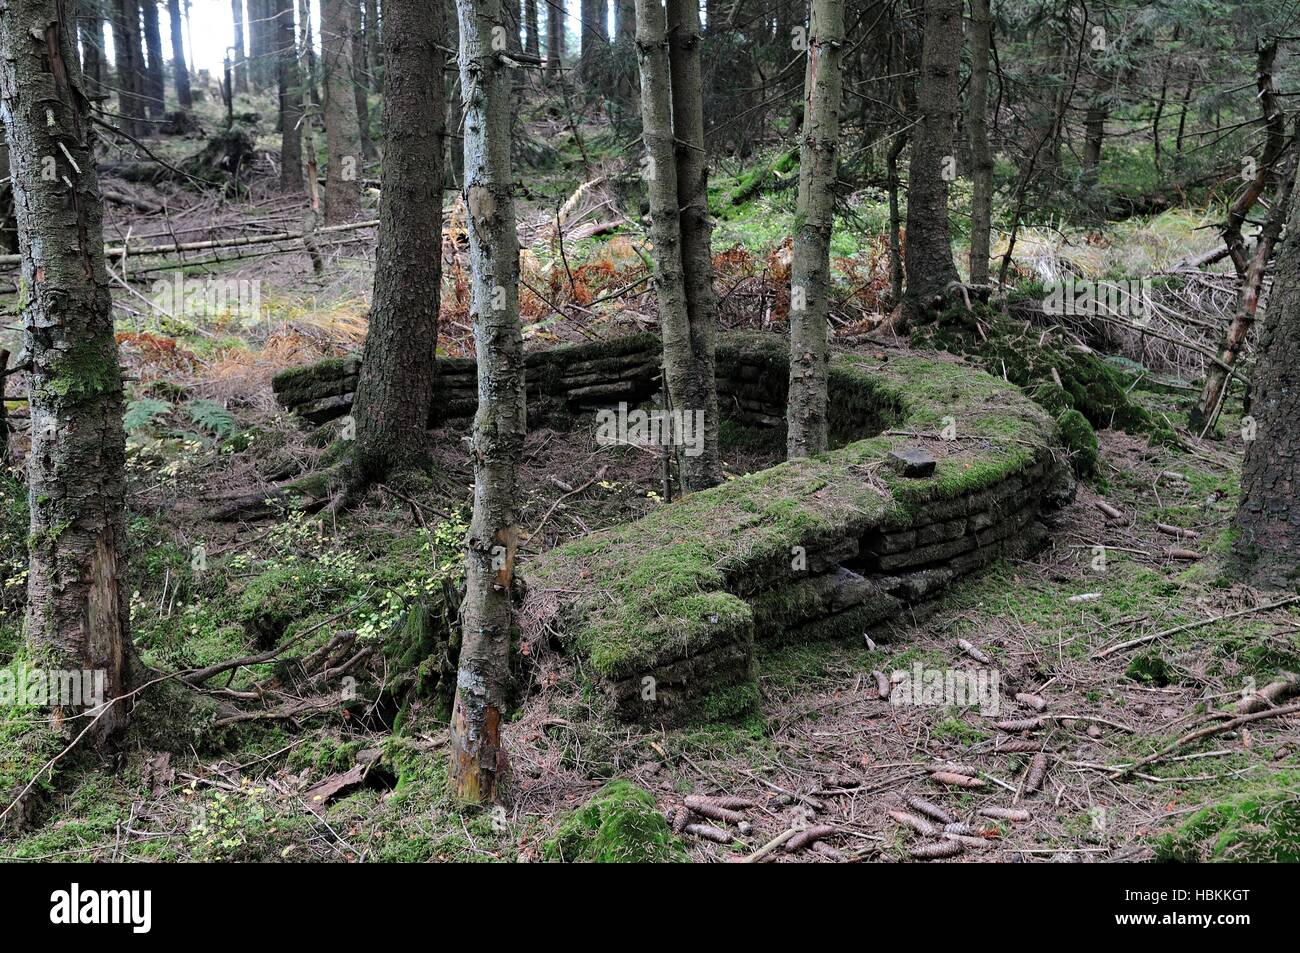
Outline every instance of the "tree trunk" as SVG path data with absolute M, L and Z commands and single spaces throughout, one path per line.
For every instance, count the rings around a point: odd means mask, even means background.
M 353 414 L 356 423 L 355 472 L 361 486 L 382 478 L 397 468 L 425 463 L 434 379 L 442 257 L 443 118 L 446 109 L 441 78 L 446 43 L 440 3 L 426 5 L 418 0 L 389 0 L 386 10 L 390 29 L 385 32 L 386 71 L 382 121 L 386 148 L 382 166 L 379 240 L 372 306 Z
M 962 44 L 961 0 L 928 0 L 917 99 L 920 117 L 913 144 L 908 189 L 905 262 L 907 283 L 903 308 L 905 322 L 919 319 L 942 301 L 950 285 L 958 280 L 951 250 L 948 217 L 948 189 L 951 171 L 955 166 L 953 135 L 958 93 L 958 68 Z
M 101 93 L 105 87 L 105 80 L 103 58 L 103 10 L 101 0 L 78 0 L 77 6 L 82 53 L 82 66 L 86 93 L 93 96 Z
M 303 75 L 305 80 L 301 90 L 302 114 L 302 139 L 301 146 L 304 159 L 304 175 L 308 200 L 303 223 L 304 246 L 311 260 L 314 274 L 320 276 L 323 272 L 323 263 L 315 238 L 315 231 L 320 218 L 321 202 L 315 140 L 315 112 L 317 105 L 314 99 L 315 85 L 310 79 L 312 74 L 311 43 L 311 0 L 298 0 L 298 18 L 301 29 L 298 60 L 299 73 Z
M 554 76 L 558 76 L 561 71 L 565 48 L 565 16 L 564 9 L 560 3 L 555 0 L 547 3 L 547 32 L 546 36 L 547 68 L 548 72 Z
M 277 0 L 277 44 L 279 100 L 281 135 L 281 169 L 280 186 L 283 191 L 294 194 L 302 194 L 304 185 L 302 166 L 302 80 L 298 64 L 294 23 L 293 0 Z
M 663 369 L 670 410 L 688 413 L 706 409 L 702 373 L 694 343 L 684 262 L 676 138 L 672 122 L 672 82 L 666 14 L 662 0 L 637 0 L 637 51 L 640 70 L 642 135 L 647 154 L 646 177 L 650 211 L 650 238 L 655 269 L 654 282 L 664 349 Z M 683 488 L 696 489 L 710 485 L 708 473 L 697 464 L 701 457 L 681 458 L 680 469 Z M 701 486 L 690 486 L 691 480 L 701 480 Z
M 360 207 L 360 176 L 362 157 L 355 96 L 353 89 L 350 49 L 350 0 L 323 0 L 321 8 L 322 61 L 325 87 L 325 120 L 328 160 L 325 195 L 325 220 L 327 224 L 337 224 L 353 219 Z
M 238 93 L 248 93 L 248 69 L 245 51 L 245 40 L 246 24 L 243 0 L 231 0 L 231 4 L 234 33 L 234 59 L 232 68 L 234 91 Z
M 620 40 L 626 40 L 629 44 L 634 43 L 636 26 L 635 0 L 615 0 L 615 37 Z
M 148 113 L 151 118 L 159 118 L 165 113 L 165 85 L 160 20 L 156 0 L 140 0 L 143 14 L 145 44 L 148 59 L 147 68 L 147 77 Z
M 1105 71 L 1106 67 L 1100 67 L 1085 115 L 1085 140 L 1081 163 L 1086 185 L 1094 187 L 1097 183 L 1105 132 L 1105 124 L 1109 114 L 1109 98 L 1113 83 L 1112 77 Z
M 382 51 L 382 27 L 379 10 L 379 0 L 364 0 L 365 10 L 365 41 L 367 48 L 367 60 L 369 87 L 370 91 L 378 93 L 382 91 L 381 68 L 384 61 Z
M 118 91 L 120 122 L 123 132 L 141 137 L 148 132 L 144 120 L 144 105 L 141 97 L 140 72 L 142 53 L 139 37 L 139 8 L 136 0 L 115 0 L 113 23 L 115 62 L 115 81 Z
M 470 244 L 472 308 L 480 393 L 470 448 L 475 470 L 475 497 L 466 550 L 466 591 L 461 610 L 462 643 L 450 735 L 450 776 L 456 795 L 461 801 L 483 803 L 493 799 L 507 767 L 501 732 L 510 680 L 510 648 L 514 562 L 517 543 L 516 472 L 525 434 L 525 376 L 517 293 L 519 248 L 516 232 L 511 165 L 512 79 L 505 63 L 494 54 L 493 35 L 504 24 L 499 0 L 458 0 L 461 86 L 465 94 L 464 127 L 465 198 Z
M 366 62 L 366 46 L 360 26 L 364 0 L 352 0 L 351 19 L 351 28 L 349 40 L 353 66 L 352 75 L 352 87 L 355 100 L 362 156 L 366 159 L 373 159 L 376 154 L 370 133 L 370 118 L 368 100 L 369 83 Z
M 114 334 L 110 286 L 103 253 L 102 210 L 85 99 L 73 83 L 77 72 L 71 21 L 57 0 L 9 0 L 0 7 L 0 87 L 21 240 L 26 303 L 23 312 L 30 371 L 31 446 L 28 461 L 30 524 L 26 634 L 32 662 L 50 670 L 90 670 L 103 675 L 104 701 L 123 697 L 140 675 L 130 640 L 124 513 L 125 469 L 122 380 Z M 129 705 L 125 700 L 100 709 L 93 719 L 66 719 L 94 707 L 64 698 L 54 708 L 54 724 L 97 744 L 127 725 Z M 46 157 L 54 156 L 60 177 L 48 182 L 43 174 Z
M 791 459 L 814 455 L 827 449 L 827 329 L 830 283 L 829 252 L 834 216 L 842 78 L 841 61 L 844 32 L 844 0 L 812 0 L 805 78 L 804 119 L 800 144 L 800 175 L 791 274 L 790 342 L 787 454 Z
M 1247 443 L 1242 469 L 1242 498 L 1235 522 L 1238 533 L 1234 546 L 1250 581 L 1258 586 L 1294 589 L 1300 579 L 1300 387 L 1296 387 L 1296 368 L 1300 366 L 1300 202 L 1293 202 L 1285 239 L 1281 246 L 1267 313 L 1260 335 L 1258 361 L 1253 375 L 1251 411 L 1255 429 Z
M 184 52 L 182 19 L 179 0 L 168 0 L 170 36 L 173 58 L 173 71 L 179 104 L 183 110 L 189 110 L 193 106 L 191 85 Z
M 970 283 L 974 285 L 987 285 L 989 280 L 989 267 L 992 187 L 994 164 L 987 128 L 989 63 L 992 34 L 992 22 L 989 0 L 971 0 L 971 70 L 969 88 L 969 114 L 968 127 L 973 163 L 972 175 L 971 228 L 969 263 Z
M 540 57 L 539 24 L 537 0 L 525 0 L 525 29 L 526 33 L 525 52 L 534 57 Z
M 598 65 L 602 60 L 601 53 L 608 42 L 607 13 L 607 0 L 581 0 L 580 6 L 581 16 L 580 34 L 581 38 L 579 66 L 579 72 L 584 78 L 591 79 Z
M 680 472 L 683 490 L 694 491 L 718 484 L 722 479 L 718 442 L 718 404 L 715 375 L 715 345 L 718 305 L 713 285 L 714 275 L 711 250 L 711 224 L 708 214 L 708 171 L 704 132 L 700 20 L 697 0 L 667 0 L 673 131 L 676 142 L 675 164 L 683 278 L 689 318 L 690 356 L 689 379 L 682 403 L 675 400 L 673 408 L 697 413 L 702 426 L 701 454 L 684 453 Z

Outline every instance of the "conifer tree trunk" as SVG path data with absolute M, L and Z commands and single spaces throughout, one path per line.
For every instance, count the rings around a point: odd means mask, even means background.
M 581 22 L 579 31 L 580 39 L 579 72 L 585 78 L 591 79 L 595 65 L 601 61 L 600 53 L 608 43 L 607 10 L 607 0 L 580 0 Z
M 525 52 L 534 57 L 540 57 L 538 8 L 537 7 L 538 0 L 525 0 L 525 29 L 526 33 Z
M 1235 521 L 1237 532 L 1234 549 L 1244 565 L 1248 580 L 1261 587 L 1295 589 L 1300 581 L 1300 388 L 1297 384 L 1297 370 L 1300 366 L 1300 203 L 1293 200 L 1285 238 L 1279 248 L 1274 281 L 1258 343 L 1258 360 L 1252 376 L 1252 394 L 1248 418 L 1243 421 L 1243 436 L 1248 437 L 1242 469 L 1242 497 Z
M 105 80 L 103 57 L 103 10 L 101 0 L 78 0 L 77 5 L 80 37 L 82 46 L 82 55 L 83 81 L 88 95 L 99 95 L 103 89 Z
M 321 8 L 322 60 L 325 88 L 325 121 L 328 158 L 325 195 L 325 220 L 328 225 L 352 220 L 360 208 L 360 188 L 362 157 L 350 53 L 350 18 L 351 0 L 323 0 Z
M 353 413 L 356 422 L 355 471 L 362 485 L 384 477 L 392 470 L 425 462 L 434 380 L 440 292 L 444 130 L 442 119 L 446 111 L 443 83 L 428 80 L 441 75 L 446 43 L 441 4 L 428 5 L 418 0 L 387 0 L 388 29 L 384 34 L 386 70 L 382 120 L 386 147 L 382 166 L 379 240 L 372 307 Z
M 182 109 L 188 111 L 193 106 L 191 84 L 185 56 L 183 40 L 183 26 L 179 0 L 168 0 L 169 21 L 173 63 L 173 70 L 179 103 Z
M 921 65 L 917 96 L 920 118 L 913 142 L 908 189 L 905 260 L 907 283 L 903 310 L 905 322 L 921 318 L 942 302 L 951 284 L 958 281 L 951 249 L 948 216 L 948 186 L 955 167 L 953 136 L 958 94 L 958 68 L 962 44 L 962 0 L 927 0 Z
M 165 110 L 165 86 L 160 21 L 156 0 L 141 0 L 141 7 L 143 14 L 145 46 L 148 60 L 146 73 L 147 83 L 146 91 L 148 99 L 147 104 L 148 113 L 151 118 L 161 117 Z
M 368 98 L 369 79 L 366 58 L 367 50 L 360 24 L 363 10 L 363 0 L 353 0 L 351 12 L 351 28 L 349 40 L 353 66 L 352 73 L 352 87 L 355 100 L 362 155 L 367 159 L 375 158 L 376 153 L 370 134 L 370 120 Z
M 249 88 L 248 81 L 248 66 L 245 51 L 246 20 L 243 0 L 231 0 L 232 16 L 234 32 L 234 59 L 232 67 L 234 93 L 247 93 Z
M 971 0 L 971 73 L 968 91 L 969 99 L 968 131 L 973 163 L 972 176 L 971 227 L 969 269 L 971 285 L 987 285 L 989 277 L 992 183 L 994 164 L 987 128 L 989 63 L 992 38 L 992 21 L 989 0 Z
M 450 735 L 450 776 L 455 793 L 461 801 L 484 803 L 494 798 L 507 764 L 501 734 L 510 679 L 510 642 L 514 564 L 517 541 L 516 472 L 525 434 L 525 372 L 518 309 L 518 241 L 516 233 L 511 165 L 512 77 L 493 47 L 494 31 L 504 27 L 500 0 L 457 0 L 460 35 L 459 63 L 464 101 L 464 192 L 470 243 L 472 310 L 478 367 L 479 399 L 470 448 L 475 470 L 475 496 L 466 554 L 466 590 L 461 609 L 462 640 Z
M 28 459 L 30 523 L 26 634 L 32 663 L 47 669 L 102 671 L 106 701 L 120 697 L 132 687 L 140 672 L 129 638 L 130 591 L 126 583 L 125 470 L 122 379 L 114 335 L 110 286 L 103 253 L 102 210 L 85 97 L 79 88 L 70 11 L 55 0 L 10 0 L 0 6 L 0 89 L 18 219 L 26 300 L 23 314 L 30 371 L 31 448 Z M 88 707 L 63 700 L 54 710 L 54 721 L 74 737 L 86 728 L 85 740 L 97 744 L 127 725 L 129 704 L 124 701 L 101 708 L 93 719 L 66 720 Z M 55 156 L 58 179 L 44 177 L 45 158 Z
M 302 80 L 298 64 L 294 21 L 293 0 L 277 0 L 277 51 L 279 84 L 279 101 L 281 121 L 281 169 L 280 186 L 286 193 L 302 194 L 304 186 L 302 163 Z
M 379 0 L 364 0 L 365 8 L 365 41 L 367 48 L 368 81 L 370 91 L 378 93 L 382 88 L 382 74 L 381 69 L 383 62 L 382 26 L 380 19 L 380 9 Z
M 115 83 L 117 87 L 121 129 L 129 134 L 141 136 L 146 134 L 140 72 L 142 53 L 139 37 L 139 8 L 136 0 L 115 0 L 113 22 L 115 63 Z
M 834 217 L 842 78 L 841 69 L 844 26 L 844 0 L 813 0 L 805 73 L 804 122 L 800 145 L 800 179 L 791 273 L 790 341 L 787 454 L 790 459 L 818 454 L 827 448 L 827 327 L 829 307 L 830 275 L 829 251 Z
M 713 284 L 714 274 L 711 251 L 712 228 L 708 214 L 707 178 L 708 174 L 704 129 L 699 8 L 697 0 L 667 0 L 673 131 L 676 142 L 675 160 L 683 277 L 689 318 L 690 380 L 678 408 L 699 413 L 703 421 L 702 454 L 682 456 L 682 487 L 690 492 L 722 482 L 718 443 L 718 404 L 715 375 L 715 346 L 718 306 Z
M 547 4 L 547 32 L 546 36 L 547 70 L 553 77 L 560 74 L 565 48 L 565 27 L 563 6 L 556 0 Z

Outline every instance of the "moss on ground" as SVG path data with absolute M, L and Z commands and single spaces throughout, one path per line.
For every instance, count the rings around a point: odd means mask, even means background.
M 1160 836 L 1155 843 L 1157 858 L 1166 861 L 1191 863 L 1214 862 L 1287 863 L 1300 862 L 1300 769 L 1287 768 L 1230 796 L 1226 800 L 1204 808 L 1191 816 L 1175 831 Z
M 876 415 L 901 432 L 859 440 L 815 458 L 784 463 L 688 496 L 633 523 L 621 525 L 559 547 L 529 562 L 522 572 L 531 597 L 563 592 L 561 639 L 570 650 L 589 660 L 597 675 L 615 680 L 645 674 L 659 664 L 750 638 L 753 622 L 751 607 L 734 592 L 743 581 L 777 571 L 788 563 L 794 547 L 812 548 L 856 536 L 884 523 L 903 524 L 926 502 L 955 498 L 995 484 L 1033 464 L 1057 439 L 1054 421 L 1010 384 L 957 363 L 906 357 L 880 361 L 864 355 L 840 354 L 832 359 L 831 405 Z M 911 481 L 882 466 L 890 449 L 932 440 L 941 457 L 934 478 Z M 784 343 L 773 335 L 729 335 L 719 346 L 719 360 L 741 361 L 744 352 L 763 364 L 785 359 Z M 950 424 L 960 439 L 941 442 L 939 432 Z
M 607 785 L 564 821 L 543 847 L 543 856 L 550 861 L 589 863 L 663 863 L 688 862 L 687 855 L 649 793 L 627 781 L 615 781 Z

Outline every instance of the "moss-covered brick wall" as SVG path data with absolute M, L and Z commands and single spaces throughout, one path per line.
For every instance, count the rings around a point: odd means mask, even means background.
M 856 640 L 900 617 L 915 619 L 948 584 L 1002 556 L 1028 554 L 1047 539 L 1040 516 L 1065 501 L 1074 487 L 1055 419 L 1014 385 L 944 355 L 931 358 L 839 353 L 829 372 L 832 451 L 813 459 L 787 462 L 676 501 L 641 520 L 596 533 L 536 556 L 521 566 L 522 618 L 528 628 L 551 632 L 597 682 L 615 715 L 657 724 L 723 717 L 751 707 L 758 700 L 755 647 L 767 643 L 836 638 Z M 535 352 L 527 357 L 529 423 L 595 406 L 646 401 L 658 391 L 659 340 L 648 333 Z M 720 334 L 716 354 L 719 403 L 723 417 L 751 426 L 783 428 L 789 363 L 784 338 L 770 334 Z M 317 423 L 348 412 L 359 364 L 350 358 L 285 372 L 274 383 L 281 402 Z M 439 360 L 437 411 L 442 419 L 471 416 L 475 407 L 475 371 L 470 359 Z M 936 461 L 932 475 L 907 478 L 889 456 L 905 448 L 923 451 Z

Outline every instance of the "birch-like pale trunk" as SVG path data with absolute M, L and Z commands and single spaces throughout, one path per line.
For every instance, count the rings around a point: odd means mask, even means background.
M 826 450 L 828 441 L 827 406 L 827 329 L 830 284 L 829 253 L 834 214 L 842 80 L 841 64 L 844 33 L 844 0 L 812 0 L 805 78 L 804 123 L 800 146 L 800 176 L 791 275 L 790 338 L 787 453 L 790 459 L 810 456 Z
M 450 776 L 458 799 L 481 804 L 493 800 L 507 765 L 500 735 L 509 688 L 514 564 L 518 535 L 516 504 L 517 469 L 526 430 L 523 345 L 518 310 L 518 247 L 513 200 L 514 184 L 511 168 L 512 78 L 493 41 L 504 25 L 500 0 L 457 0 L 460 35 L 459 63 L 464 104 L 464 192 L 470 242 L 471 306 L 478 365 L 478 404 L 471 443 L 475 477 L 474 503 L 466 550 L 466 590 L 461 609 L 462 640 L 450 735 Z

